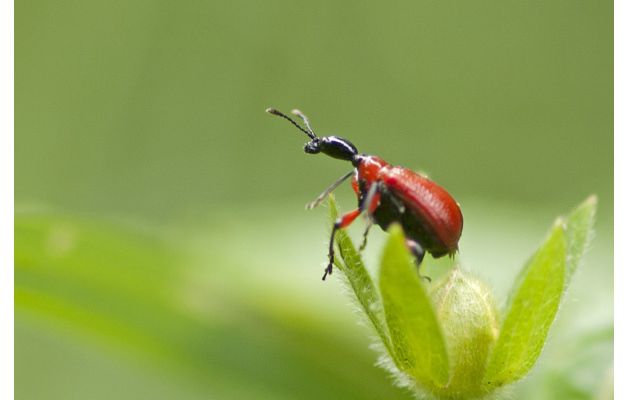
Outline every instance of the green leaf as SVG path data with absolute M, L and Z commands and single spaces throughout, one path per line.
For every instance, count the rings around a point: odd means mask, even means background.
M 382 296 L 386 320 L 393 345 L 393 356 L 398 368 L 410 375 L 425 388 L 433 392 L 446 385 L 449 379 L 449 362 L 445 342 L 431 301 L 428 295 L 405 246 L 403 232 L 398 226 L 394 226 L 389 230 L 390 236 L 383 253 L 380 274 L 380 289 Z
M 540 354 L 557 311 L 563 294 L 584 253 L 592 235 L 592 229 L 596 206 L 596 198 L 592 196 L 579 206 L 565 219 L 558 219 L 545 242 L 521 272 L 512 290 L 499 337 L 488 364 L 485 379 L 485 384 L 492 387 L 497 387 L 524 377 L 532 367 Z
M 558 308 L 563 290 L 566 272 L 566 246 L 562 220 L 558 220 L 548 238 L 526 266 L 512 292 L 509 306 L 505 314 L 499 337 L 488 363 L 485 378 L 486 386 L 498 387 L 524 377 L 535 363 L 542 349 Z
M 359 254 L 349 236 L 344 230 L 338 230 L 336 234 L 335 240 L 344 263 L 339 262 L 337 257 L 335 265 L 339 268 L 346 278 L 347 283 L 351 288 L 356 300 L 365 314 L 372 324 L 387 351 L 391 354 L 391 345 L 389 336 L 385 324 L 381 300 L 378 292 Z M 338 216 L 338 212 L 334 197 L 330 195 L 329 199 L 330 213 L 332 225 Z
M 567 268 L 566 285 L 569 283 L 573 274 L 579 265 L 584 254 L 593 236 L 593 227 L 597 205 L 597 196 L 591 196 L 569 214 L 566 220 L 565 229 L 565 235 L 567 243 Z

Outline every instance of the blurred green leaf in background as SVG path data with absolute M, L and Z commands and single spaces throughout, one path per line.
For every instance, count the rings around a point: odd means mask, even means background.
M 406 1 L 394 5 L 357 2 L 286 2 L 46 1 L 15 2 L 15 291 L 16 295 L 15 386 L 18 399 L 201 398 L 239 399 L 288 398 L 410 399 L 375 365 L 377 353 L 365 351 L 371 332 L 357 324 L 337 281 L 319 282 L 325 259 L 326 211 L 305 212 L 302 207 L 347 168 L 343 163 L 302 154 L 303 139 L 263 112 L 267 106 L 306 111 L 318 133 L 348 136 L 360 150 L 426 173 L 454 194 L 466 216 L 459 257 L 474 275 L 491 284 L 502 304 L 522 261 L 538 243 L 546 222 L 592 192 L 600 197 L 596 236 L 576 275 L 537 367 L 512 390 L 516 399 L 589 399 L 609 393 L 613 356 L 613 308 L 612 1 Z M 376 265 L 385 235 L 374 229 L 364 258 L 369 269 Z M 426 271 L 435 278 L 443 270 L 441 261 L 426 258 Z M 339 203 L 347 208 L 356 200 L 347 187 L 338 190 Z M 348 233 L 359 238 L 362 225 Z

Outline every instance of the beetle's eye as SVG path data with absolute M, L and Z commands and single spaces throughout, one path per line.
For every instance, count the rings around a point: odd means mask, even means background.
M 304 148 L 305 152 L 309 154 L 316 154 L 320 152 L 321 150 L 320 141 L 316 140 L 314 140 L 307 143 Z

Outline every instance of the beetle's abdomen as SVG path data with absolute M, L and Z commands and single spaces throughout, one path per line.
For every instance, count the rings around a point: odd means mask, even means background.
M 406 208 L 402 216 L 392 216 L 400 221 L 407 235 L 418 241 L 424 248 L 436 257 L 455 252 L 458 247 L 458 242 L 462 232 L 463 218 L 461 211 L 457 203 L 447 191 L 429 179 L 403 167 L 390 167 L 381 169 L 380 178 L 390 194 Z M 392 212 L 383 207 L 381 215 L 383 224 L 387 225 L 388 214 Z

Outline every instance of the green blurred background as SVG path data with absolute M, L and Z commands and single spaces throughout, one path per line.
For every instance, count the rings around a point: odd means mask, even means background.
M 531 376 L 511 389 L 511 399 L 583 399 L 612 397 L 613 322 L 613 162 L 612 143 L 613 1 L 407 1 L 392 3 L 263 1 L 31 1 L 15 2 L 15 237 L 16 271 L 15 386 L 18 399 L 321 399 L 411 399 L 409 394 L 393 386 L 385 372 L 373 366 L 377 355 L 368 348 L 370 332 L 358 323 L 337 279 L 320 282 L 325 257 L 326 209 L 305 212 L 302 206 L 350 167 L 342 162 L 302 154 L 305 137 L 286 123 L 263 112 L 269 105 L 287 111 L 297 106 L 309 115 L 318 134 L 337 134 L 350 138 L 362 152 L 378 154 L 391 162 L 426 172 L 454 194 L 466 215 L 459 262 L 492 285 L 502 302 L 517 272 L 554 219 L 594 192 L 600 197 L 596 237 L 564 303 L 543 355 Z M 365 258 L 375 267 L 384 233 L 374 231 Z M 336 194 L 345 209 L 355 206 L 348 184 Z M 439 274 L 439 263 L 427 258 L 428 272 Z M 349 231 L 359 239 L 363 222 Z

